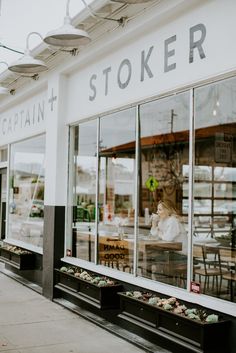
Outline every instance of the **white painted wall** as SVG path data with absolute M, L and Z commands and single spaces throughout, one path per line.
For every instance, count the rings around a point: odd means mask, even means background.
M 68 85 L 67 120 L 70 123 L 117 108 L 147 98 L 164 93 L 179 87 L 212 77 L 222 73 L 236 69 L 235 24 L 236 0 L 209 0 L 205 0 L 195 2 L 191 1 L 178 9 L 171 16 L 168 8 L 154 12 L 130 22 L 126 27 L 103 37 L 95 46 L 91 46 L 90 55 L 87 50 L 87 66 L 82 51 L 78 64 L 81 59 L 82 68 L 69 76 Z M 201 60 L 198 50 L 194 49 L 194 62 L 189 64 L 189 29 L 197 24 L 203 24 L 206 28 L 206 37 L 202 45 L 206 57 Z M 132 67 L 131 79 L 127 87 L 121 90 L 117 83 L 117 75 L 120 64 L 124 59 L 128 59 Z M 164 73 L 164 41 L 176 34 L 176 41 L 169 45 L 169 50 L 174 50 L 173 56 L 169 57 L 168 64 L 176 63 L 176 69 Z M 146 72 L 144 81 L 140 80 L 141 53 L 144 49 L 146 55 L 153 45 L 153 49 L 148 63 L 153 75 L 151 79 Z M 98 77 L 92 82 L 96 85 L 97 95 L 92 102 L 88 97 L 94 93 L 90 86 L 90 79 L 94 74 Z M 105 96 L 105 76 L 102 71 L 111 67 L 108 78 L 108 94 Z M 123 67 L 121 77 L 124 82 L 127 77 L 127 66 Z M 200 32 L 196 33 L 194 40 L 196 41 Z M 168 0 L 167 4 L 172 3 Z
M 46 129 L 46 146 L 45 175 L 45 192 L 44 201 L 45 205 L 66 205 L 67 195 L 67 187 L 68 143 L 68 128 L 65 124 L 65 105 L 67 85 L 65 76 L 55 73 L 50 76 L 48 83 L 48 102 L 53 96 L 54 98 L 53 104 L 48 104 L 46 112 L 47 116 Z

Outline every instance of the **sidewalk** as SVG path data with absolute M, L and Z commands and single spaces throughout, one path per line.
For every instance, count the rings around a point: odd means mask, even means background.
M 142 353 L 147 351 L 141 349 L 117 336 L 107 331 L 87 320 L 55 303 L 48 300 L 34 291 L 1 273 L 0 274 L 0 352 L 17 353 L 122 353 Z M 164 353 L 168 351 L 160 349 L 157 353 Z

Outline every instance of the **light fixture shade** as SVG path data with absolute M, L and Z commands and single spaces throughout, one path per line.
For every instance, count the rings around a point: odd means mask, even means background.
M 19 59 L 8 66 L 8 69 L 13 72 L 21 74 L 33 74 L 47 70 L 47 66 L 46 65 L 43 61 L 36 59 L 31 56 L 29 52 L 26 52 L 24 56 Z
M 64 25 L 61 27 L 55 30 L 53 30 L 47 33 L 43 40 L 49 45 L 61 47 L 72 47 L 74 48 L 79 46 L 88 44 L 91 40 L 91 39 L 88 33 L 84 30 L 75 28 L 71 23 L 71 20 L 69 16 L 66 16 L 64 20 Z
M 131 4 L 145 3 L 147 2 L 154 1 L 152 0 L 113 0 L 111 1 L 124 3 Z
M 4 87 L 0 86 L 0 95 L 8 95 L 10 93 L 8 89 Z

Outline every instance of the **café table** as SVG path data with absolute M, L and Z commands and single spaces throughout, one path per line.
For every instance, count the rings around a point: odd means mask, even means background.
M 133 269 L 134 251 L 134 237 L 132 234 L 126 235 L 121 240 L 116 233 L 102 232 L 102 235 L 99 235 L 98 239 L 99 247 L 99 262 L 107 265 L 111 267 L 118 267 L 119 264 Z M 167 273 L 172 273 L 175 263 L 173 260 L 173 254 L 182 251 L 182 242 L 168 242 L 149 237 L 145 235 L 138 237 L 138 243 L 137 248 L 139 256 L 138 257 L 139 262 L 138 265 L 141 269 L 143 275 L 147 275 L 151 260 L 150 257 L 151 252 L 157 258 L 163 255 L 165 256 L 165 268 Z M 74 234 L 73 244 L 74 243 L 73 249 L 76 249 L 76 243 L 80 241 L 87 243 L 88 259 L 91 260 L 91 249 L 94 248 L 95 235 L 88 232 L 81 232 L 77 230 Z M 72 251 L 72 256 L 76 256 L 76 251 Z

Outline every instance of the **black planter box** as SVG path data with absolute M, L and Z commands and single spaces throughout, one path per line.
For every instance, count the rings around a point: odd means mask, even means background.
M 120 297 L 121 307 L 121 311 L 119 317 L 137 326 L 143 330 L 146 330 L 173 343 L 174 342 L 177 346 L 182 347 L 189 352 L 210 353 L 228 353 L 229 351 L 227 338 L 228 336 L 230 321 L 225 319 L 215 323 L 209 323 L 193 320 L 147 303 L 129 296 L 123 293 L 117 293 Z
M 1 248 L 0 249 L 0 260 L 3 262 L 20 270 L 31 270 L 35 268 L 35 254 L 31 253 L 17 254 L 3 247 Z
M 66 272 L 60 271 L 59 269 L 55 269 L 55 288 L 60 291 L 69 294 L 80 301 L 84 302 L 97 308 L 102 310 L 109 309 L 118 309 L 120 305 L 119 297 L 117 293 L 123 289 L 123 285 L 117 284 L 101 287 L 88 281 L 82 279 Z
M 11 252 L 8 250 L 4 248 L 0 248 L 0 257 L 2 261 L 7 260 L 5 259 L 10 260 L 11 256 Z
M 78 292 L 80 283 L 78 280 L 78 278 L 71 274 L 56 269 L 55 272 L 55 280 L 56 284 L 57 284 L 70 290 L 76 292 Z

